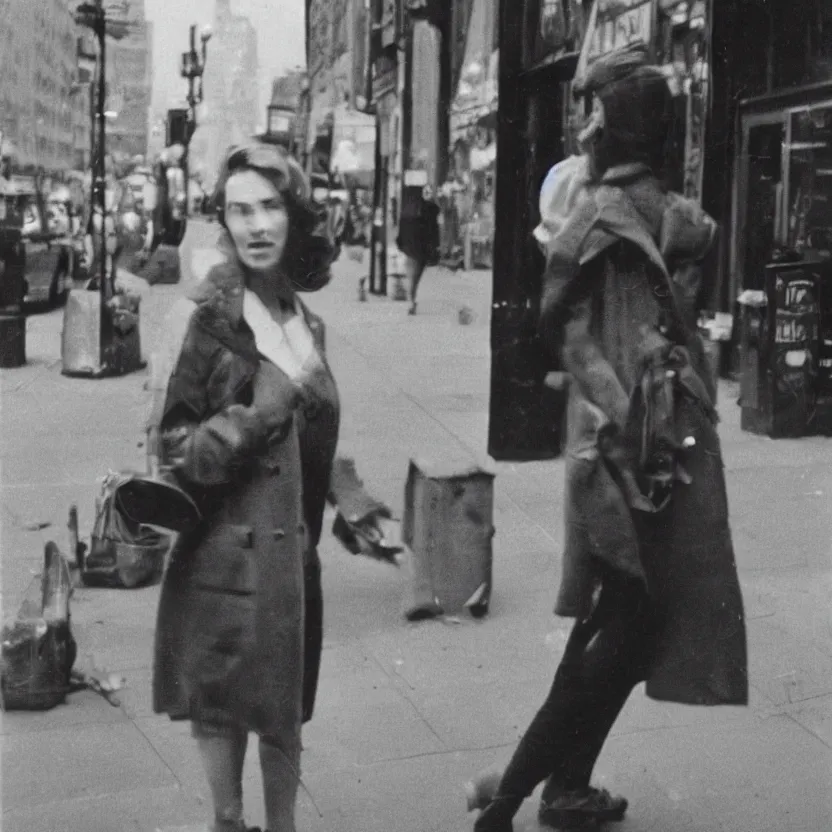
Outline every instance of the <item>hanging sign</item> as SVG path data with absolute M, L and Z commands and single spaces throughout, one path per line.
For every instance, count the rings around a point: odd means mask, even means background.
M 598 0 L 597 13 L 594 25 L 588 34 L 589 40 L 587 58 L 591 61 L 614 50 L 639 42 L 650 45 L 652 38 L 654 9 L 652 0 L 615 0 L 615 2 Z

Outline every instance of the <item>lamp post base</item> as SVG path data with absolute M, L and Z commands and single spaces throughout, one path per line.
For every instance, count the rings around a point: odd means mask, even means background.
M 0 319 L 0 368 L 16 368 L 26 364 L 26 317 L 21 314 L 1 314 Z
M 64 312 L 62 339 L 62 374 L 71 377 L 99 378 L 125 375 L 144 368 L 146 363 L 141 356 L 138 298 L 130 298 L 119 312 L 121 320 L 116 320 L 116 314 L 106 306 L 105 314 L 114 318 L 107 321 L 108 338 L 102 339 L 101 315 L 102 311 L 99 293 L 87 290 L 75 290 L 70 293 Z M 135 317 L 125 325 L 127 315 Z

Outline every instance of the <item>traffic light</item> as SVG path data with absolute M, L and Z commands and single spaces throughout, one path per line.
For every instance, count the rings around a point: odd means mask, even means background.
M 193 131 L 192 124 L 189 119 L 189 113 L 187 109 L 170 109 L 167 114 L 166 141 L 166 146 L 170 146 L 174 144 L 180 144 L 187 147 L 190 141 Z

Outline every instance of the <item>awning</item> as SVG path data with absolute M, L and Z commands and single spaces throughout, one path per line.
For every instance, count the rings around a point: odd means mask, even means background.
M 499 51 L 493 49 L 495 21 L 494 3 L 490 0 L 475 0 L 469 22 L 461 73 L 450 112 L 450 129 L 452 142 L 461 138 L 490 114 L 496 111 L 498 102 L 497 84 L 499 61 Z

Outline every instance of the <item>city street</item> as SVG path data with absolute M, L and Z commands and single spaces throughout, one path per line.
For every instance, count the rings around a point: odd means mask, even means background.
M 505 761 L 547 692 L 570 625 L 553 616 L 562 534 L 563 462 L 496 465 L 495 578 L 490 614 L 482 620 L 448 618 L 408 624 L 402 613 L 409 600 L 409 571 L 348 554 L 325 529 L 321 550 L 325 597 L 325 649 L 316 716 L 304 730 L 303 781 L 298 810 L 298 832 L 464 832 L 474 824 L 465 807 L 464 783 L 481 768 Z M 733 529 L 748 618 L 751 698 L 750 708 L 694 708 L 651 702 L 639 688 L 617 724 L 600 760 L 596 781 L 631 800 L 621 832 L 823 832 L 832 828 L 832 442 L 819 437 L 777 441 L 740 432 L 736 384 L 722 382 L 719 402 Z M 127 680 L 116 707 L 91 691 L 71 694 L 65 704 L 45 713 L 3 713 L 2 829 L 11 832 L 201 832 L 211 813 L 210 797 L 189 727 L 152 713 L 150 691 L 152 646 L 158 586 L 135 590 L 77 589 L 72 599 L 73 629 L 79 648 L 77 666 L 120 674 Z M 373 296 L 359 303 L 358 282 L 367 269 L 343 255 L 330 287 L 306 299 L 327 324 L 327 350 L 342 397 L 341 454 L 353 457 L 369 490 L 401 513 L 409 458 L 444 459 L 484 455 L 488 417 L 490 273 L 429 270 L 423 279 L 418 316 L 407 316 L 407 304 Z M 85 380 L 60 375 L 61 309 L 28 318 L 26 367 L 1 372 L 2 609 L 11 616 L 40 567 L 45 542 L 53 539 L 66 551 L 68 506 L 78 504 L 83 538 L 89 538 L 100 478 L 110 470 L 144 469 L 148 370 L 115 379 Z M 168 308 L 209 264 L 218 225 L 192 220 L 182 250 L 183 284 L 151 287 L 125 277 L 142 292 L 141 325 L 145 358 L 159 345 Z M 245 777 L 247 822 L 264 824 L 256 742 L 250 745 Z M 527 801 L 515 829 L 537 830 L 537 800 Z M 471 324 L 459 323 L 462 305 L 473 311 Z

